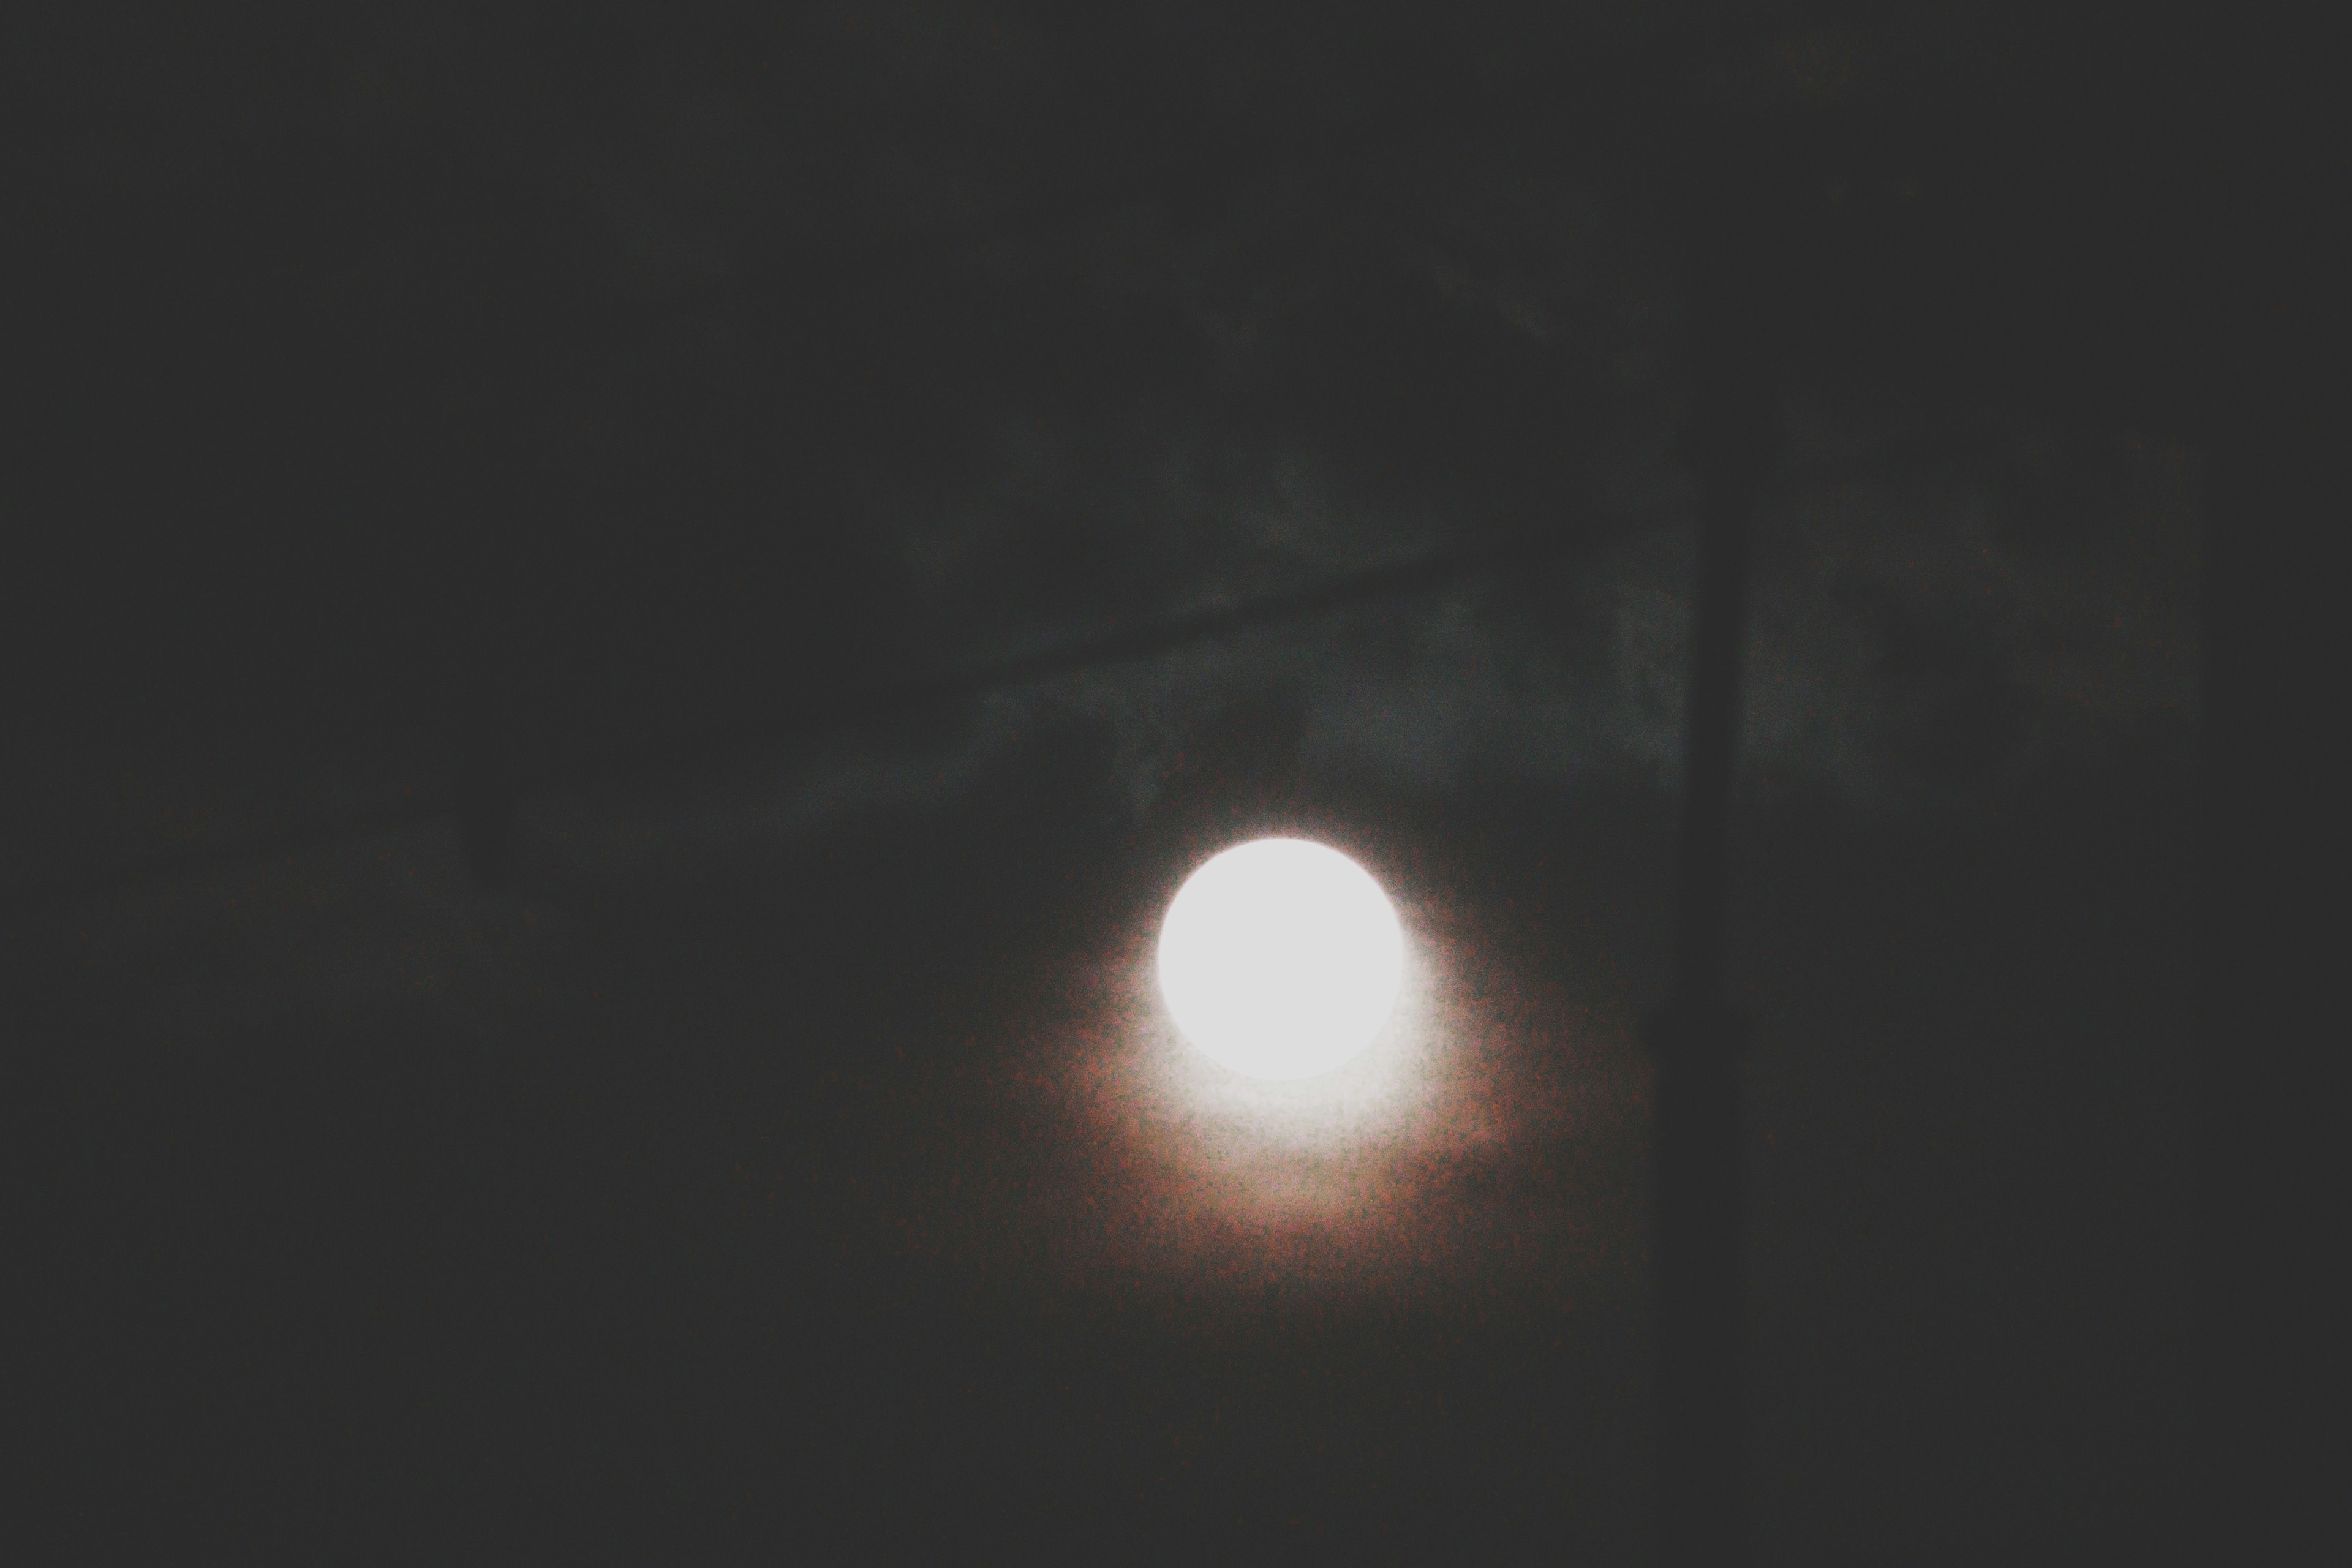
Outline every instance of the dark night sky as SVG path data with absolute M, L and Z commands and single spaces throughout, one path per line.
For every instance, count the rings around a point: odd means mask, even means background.
M 33 1205 L 41 1460 L 21 1479 L 79 1556 L 504 1561 L 1087 1551 L 1112 1561 L 1420 1560 L 1640 1562 L 1647 1548 L 1647 1068 L 1633 1028 L 1662 993 L 1693 522 L 1680 182 L 1728 116 L 1770 194 L 1746 266 L 1780 342 L 1783 468 L 1758 521 L 1732 953 L 1759 1033 L 1751 1077 L 1751 1431 L 1759 1557 L 1794 1563 L 2170 1560 L 2184 1529 L 2192 821 L 2204 467 L 2185 318 L 2211 214 L 2171 164 L 2195 41 L 2145 41 L 2090 7 L 1892 5 L 1552 8 L 851 5 L 761 8 L 79 6 L 28 46 L 21 450 L 0 500 L 37 554 L 11 579 L 10 1013 L 47 1131 Z M 1294 1121 L 1171 1080 L 1145 957 L 1166 897 L 1209 849 L 1268 828 L 1327 836 L 1382 876 L 1413 934 L 1423 1063 L 1358 1122 Z M 1454 551 L 1530 552 L 1502 574 L 815 735 L 791 721 L 824 696 Z M 469 739 L 489 732 L 523 790 L 514 875 L 480 884 L 444 811 Z

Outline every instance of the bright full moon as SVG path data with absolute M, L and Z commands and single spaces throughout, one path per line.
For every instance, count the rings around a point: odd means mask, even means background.
M 1297 1079 L 1333 1070 L 1357 1056 L 1376 1037 L 1396 1003 L 1402 973 L 1403 937 L 1393 910 L 1376 880 L 1345 856 L 1319 843 L 1274 837 L 1233 847 L 1210 859 L 1184 884 L 1169 909 L 1158 952 L 1162 991 L 1182 1034 L 1209 1057 L 1235 1072 L 1265 1079 Z

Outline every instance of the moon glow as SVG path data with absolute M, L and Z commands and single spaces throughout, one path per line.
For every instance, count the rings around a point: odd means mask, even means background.
M 1183 1037 L 1202 1052 L 1235 1073 L 1264 1079 L 1298 1079 L 1334 1070 L 1360 1054 L 1377 1037 L 1395 1005 L 1403 974 L 1402 931 L 1388 898 L 1371 876 L 1337 850 L 1302 839 L 1269 838 L 1237 846 L 1209 859 L 1186 881 L 1170 906 L 1158 947 L 1158 969 L 1163 994 Z

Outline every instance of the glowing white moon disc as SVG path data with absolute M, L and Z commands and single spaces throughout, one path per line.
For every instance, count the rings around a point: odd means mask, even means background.
M 1182 887 L 1168 910 L 1157 954 L 1161 988 L 1182 1035 L 1211 1058 L 1237 1073 L 1267 1079 L 1298 1079 L 1334 1069 L 1361 1052 L 1379 1034 L 1397 999 L 1402 973 L 1403 937 L 1394 911 L 1376 880 L 1345 856 L 1319 843 L 1273 837 L 1229 848 L 1203 864 Z

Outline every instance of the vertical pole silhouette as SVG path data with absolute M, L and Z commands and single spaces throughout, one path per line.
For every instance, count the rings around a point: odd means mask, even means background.
M 467 709 L 461 731 L 457 812 L 461 845 L 470 875 L 486 889 L 503 886 L 512 869 L 517 826 L 517 811 L 507 763 L 504 714 L 495 699 L 496 670 L 474 671 L 474 678 L 488 689 L 467 693 Z
M 1695 416 L 1691 430 L 1704 494 L 1685 736 L 1675 917 L 1668 1001 L 1648 1022 L 1648 1042 L 1656 1060 L 1655 1198 L 1653 1247 L 1660 1431 L 1659 1560 L 1669 1568 L 1715 1568 L 1738 1561 L 1743 1550 L 1741 1452 L 1744 1419 L 1739 1358 L 1742 1215 L 1739 1186 L 1741 1067 L 1748 1026 L 1727 999 L 1724 973 L 1727 837 L 1737 740 L 1749 518 L 1773 452 L 1770 367 L 1761 336 L 1757 226 L 1740 220 L 1747 193 L 1721 177 L 1701 183 L 1693 242 Z

